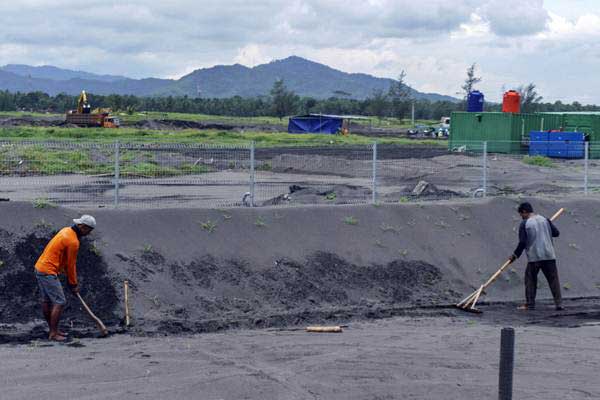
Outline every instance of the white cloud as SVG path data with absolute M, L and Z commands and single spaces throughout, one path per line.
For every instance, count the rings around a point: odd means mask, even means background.
M 416 89 L 454 95 L 460 88 L 467 66 L 476 61 L 484 78 L 479 87 L 493 100 L 499 100 L 502 86 L 511 87 L 534 80 L 546 98 L 570 101 L 581 98 L 600 100 L 594 89 L 598 84 L 597 71 L 600 66 L 600 9 L 589 8 L 589 1 L 573 1 L 568 13 L 554 0 L 425 0 L 253 0 L 176 0 L 156 2 L 142 1 L 90 0 L 83 6 L 80 0 L 21 0 L 0 3 L 0 13 L 3 17 L 0 27 L 0 63 L 48 64 L 100 73 L 120 74 L 135 77 L 178 77 L 197 68 L 221 64 L 239 63 L 251 66 L 295 54 L 350 72 L 361 72 L 395 78 L 402 69 L 407 70 L 408 80 Z

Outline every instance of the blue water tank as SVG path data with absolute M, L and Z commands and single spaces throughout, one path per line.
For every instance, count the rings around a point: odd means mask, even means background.
M 482 112 L 484 105 L 484 94 L 479 91 L 474 90 L 470 92 L 467 98 L 467 112 Z

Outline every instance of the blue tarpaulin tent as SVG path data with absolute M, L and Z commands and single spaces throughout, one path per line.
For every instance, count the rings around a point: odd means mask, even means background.
M 289 118 L 288 133 L 306 133 L 329 134 L 336 134 L 342 129 L 343 117 L 339 116 L 310 114 L 310 115 L 297 116 Z

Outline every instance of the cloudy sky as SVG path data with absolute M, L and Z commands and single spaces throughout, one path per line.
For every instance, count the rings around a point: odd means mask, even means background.
M 453 95 L 459 90 L 468 65 L 475 62 L 483 79 L 479 87 L 491 101 L 500 99 L 502 91 L 529 82 L 536 83 L 545 100 L 579 101 L 583 103 L 600 103 L 600 0 L 205 0 L 118 1 L 108 0 L 16 0 L 0 2 L 0 64 L 17 63 L 36 65 L 46 64 L 98 73 L 118 74 L 138 78 L 151 76 L 177 78 L 198 68 L 237 63 L 251 66 L 292 55 L 298 55 L 349 72 L 363 72 L 383 77 L 396 77 L 402 69 L 406 70 L 408 83 L 418 90 Z

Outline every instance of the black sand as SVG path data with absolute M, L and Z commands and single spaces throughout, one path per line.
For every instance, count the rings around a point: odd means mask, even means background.
M 130 280 L 134 334 L 215 332 L 228 329 L 300 326 L 310 323 L 336 323 L 401 315 L 408 309 L 443 309 L 464 297 L 493 273 L 512 251 L 516 242 L 516 200 L 495 199 L 483 202 L 419 204 L 387 206 L 276 208 L 215 210 L 93 211 L 100 225 L 91 238 L 85 240 L 80 251 L 79 266 L 83 297 L 114 332 L 120 330 L 123 317 L 122 281 Z M 27 203 L 3 203 L 0 215 L 0 322 L 4 327 L 4 341 L 42 336 L 34 277 L 32 273 L 33 263 L 52 234 L 70 221 L 78 212 L 60 208 L 37 209 Z M 560 273 L 565 297 L 587 297 L 600 295 L 600 273 L 595 262 L 600 256 L 596 238 L 600 229 L 600 202 L 593 200 L 540 201 L 533 202 L 547 216 L 563 205 L 568 211 L 557 223 L 563 233 L 557 242 Z M 519 261 L 488 292 L 483 301 L 520 301 L 523 291 L 522 276 L 524 261 Z M 65 314 L 65 324 L 73 329 L 90 327 L 90 321 L 71 297 L 70 305 Z M 541 284 L 540 298 L 549 298 L 547 285 Z M 90 335 L 84 328 L 80 335 Z

